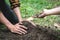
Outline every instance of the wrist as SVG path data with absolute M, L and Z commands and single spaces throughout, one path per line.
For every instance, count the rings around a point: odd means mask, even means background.
M 44 9 L 44 14 L 47 16 L 51 14 L 51 11 L 46 9 Z
M 22 18 L 18 18 L 19 22 L 22 22 L 23 21 Z
M 13 25 L 14 24 L 6 24 L 6 26 L 10 31 L 12 29 Z
M 6 23 L 5 25 L 8 27 L 13 24 L 9 23 Z

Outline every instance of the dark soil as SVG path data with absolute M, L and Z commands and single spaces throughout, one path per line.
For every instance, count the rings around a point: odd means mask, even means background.
M 5 29 L 0 29 L 0 40 L 60 40 L 60 38 L 57 36 L 60 36 L 60 32 L 58 32 L 49 28 L 45 28 L 41 26 L 37 25 L 35 26 L 30 23 L 31 22 L 24 21 L 23 24 L 24 25 L 29 28 L 27 29 L 28 33 L 24 35 L 20 35 L 12 33 L 7 29 L 3 30 Z

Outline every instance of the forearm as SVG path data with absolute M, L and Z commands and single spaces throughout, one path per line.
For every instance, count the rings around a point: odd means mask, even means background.
M 16 14 L 20 23 L 21 19 L 22 21 L 21 12 L 20 14 L 20 10 L 19 6 L 20 8 L 20 4 L 19 0 L 10 0 L 11 7 L 12 9 Z
M 13 9 L 16 14 L 18 18 L 19 22 L 23 20 L 22 19 L 19 7 L 17 7 Z
M 48 15 L 60 15 L 60 7 L 56 7 L 58 8 L 54 8 L 46 11 Z
M 12 25 L 4 16 L 1 12 L 0 14 L 0 19 L 1 23 L 2 23 L 8 27 L 10 26 L 8 25 Z

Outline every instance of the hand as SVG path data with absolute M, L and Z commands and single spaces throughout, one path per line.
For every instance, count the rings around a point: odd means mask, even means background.
M 11 32 L 19 34 L 26 34 L 28 32 L 24 29 L 28 29 L 24 26 L 22 25 L 18 25 L 20 24 L 18 23 L 14 25 L 10 25 L 9 29 L 10 29 Z
M 35 26 L 36 28 L 36 23 L 35 25 L 32 21 L 25 19 L 24 18 L 23 22 L 27 22 Z
M 48 16 L 48 11 L 49 10 L 45 9 L 39 14 L 34 15 L 36 16 L 32 16 L 35 18 L 45 18 L 43 17 Z

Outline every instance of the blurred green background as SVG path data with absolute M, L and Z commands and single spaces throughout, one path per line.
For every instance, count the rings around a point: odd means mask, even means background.
M 20 6 L 21 13 L 23 18 L 27 18 L 32 16 L 38 13 L 39 13 L 44 9 L 49 9 L 54 8 L 60 6 L 60 0 L 20 0 L 21 5 Z M 56 15 L 50 15 L 52 16 L 48 16 L 44 18 L 38 18 L 40 19 L 36 18 L 34 20 L 35 23 L 40 25 L 43 26 L 53 26 L 54 23 L 60 22 L 60 17 Z M 9 1 L 7 0 L 6 1 L 9 5 Z
M 20 7 L 21 13 L 23 18 L 28 18 L 34 15 L 39 13 L 44 9 L 50 9 L 60 6 L 60 0 L 20 0 L 20 4 L 21 2 Z M 49 26 L 47 27 L 51 26 L 50 27 L 54 27 L 54 23 L 60 23 L 60 16 L 58 15 L 50 15 L 52 16 L 48 16 L 44 18 L 36 18 L 33 20 L 35 24 L 37 24 L 41 26 Z M 2 29 L 3 29 L 7 28 L 3 25 L 0 25 L 1 30 Z M 6 1 L 10 6 L 9 1 L 9 0 L 6 0 Z M 60 35 L 56 36 L 59 38 L 60 38 Z M 56 32 L 60 32 L 60 30 L 58 31 Z M 52 28 L 52 29 L 53 29 L 54 28 Z

